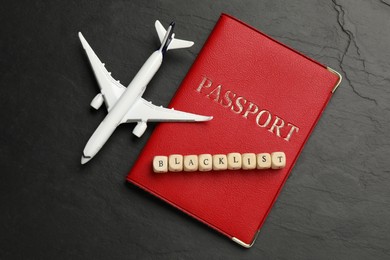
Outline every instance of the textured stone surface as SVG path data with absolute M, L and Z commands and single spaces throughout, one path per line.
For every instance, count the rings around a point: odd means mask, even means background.
M 0 259 L 35 258 L 45 259 L 94 258 L 105 259 L 120 258 L 203 259 L 207 258 L 230 259 L 390 259 L 390 253 L 390 31 L 390 0 L 281 1 L 182 1 L 45 1 L 6 1 L 1 4 L 0 105 L 1 126 L 0 145 Z M 344 80 L 334 96 L 304 150 L 252 249 L 245 250 L 203 225 L 136 188 L 125 183 L 124 178 L 153 130 L 153 124 L 142 139 L 131 136 L 132 125 L 120 126 L 98 156 L 85 166 L 80 165 L 81 152 L 88 139 L 106 113 L 103 109 L 96 112 L 88 107 L 98 88 L 76 34 L 81 30 L 96 52 L 116 78 L 127 84 L 158 44 L 153 23 L 158 17 L 165 25 L 174 19 L 177 24 L 176 33 L 183 38 L 195 40 L 196 45 L 189 50 L 173 52 L 167 55 L 165 63 L 145 93 L 146 98 L 163 105 L 167 105 L 222 12 L 229 13 L 303 53 L 341 72 Z

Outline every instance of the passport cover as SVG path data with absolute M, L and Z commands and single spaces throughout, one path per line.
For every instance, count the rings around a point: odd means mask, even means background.
M 245 247 L 252 246 L 259 230 L 277 197 L 305 143 L 324 109 L 341 80 L 340 74 L 297 52 L 229 15 L 222 14 L 209 37 L 171 102 L 170 107 L 188 112 L 213 116 L 212 121 L 197 123 L 164 123 L 157 126 L 129 174 L 127 180 L 213 228 Z M 159 155 L 181 154 L 186 155 L 211 154 L 276 152 L 284 151 L 287 159 L 285 168 L 278 170 L 239 170 L 154 173 L 152 167 L 153 157 Z

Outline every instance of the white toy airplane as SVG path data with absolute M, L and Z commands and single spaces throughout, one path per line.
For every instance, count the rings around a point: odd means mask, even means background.
M 91 103 L 92 108 L 99 109 L 104 101 L 108 111 L 107 115 L 95 131 L 85 146 L 81 160 L 81 164 L 84 164 L 94 157 L 113 133 L 117 126 L 123 123 L 136 122 L 137 124 L 132 133 L 138 137 L 142 136 L 147 127 L 147 122 L 190 122 L 207 121 L 213 118 L 174 110 L 156 106 L 142 98 L 142 96 L 148 84 L 161 66 L 164 54 L 171 49 L 187 48 L 192 46 L 193 42 L 173 38 L 174 23 L 172 22 L 167 31 L 157 19 L 155 26 L 161 43 L 161 47 L 151 55 L 138 72 L 127 88 L 120 84 L 119 81 L 114 80 L 94 52 L 81 33 L 79 31 L 79 37 L 88 57 L 93 70 L 99 85 L 101 93 L 97 94 Z

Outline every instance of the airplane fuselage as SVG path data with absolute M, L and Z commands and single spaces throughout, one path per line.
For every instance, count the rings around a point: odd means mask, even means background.
M 145 91 L 146 87 L 161 66 L 163 58 L 163 54 L 161 50 L 157 50 L 150 56 L 144 64 L 130 83 L 125 91 L 95 131 L 87 143 L 83 151 L 82 162 L 85 163 L 95 156 L 98 151 L 99 151 L 109 138 L 117 127 L 122 121 L 126 114 Z

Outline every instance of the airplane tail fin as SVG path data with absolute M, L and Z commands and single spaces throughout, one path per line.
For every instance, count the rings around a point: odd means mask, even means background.
M 174 33 L 172 33 L 172 35 L 171 39 L 167 48 L 167 50 L 178 49 L 183 48 L 187 48 L 191 47 L 194 43 L 195 42 L 184 40 L 174 38 Z M 164 41 L 165 35 L 166 37 L 167 32 L 161 23 L 157 20 L 156 19 L 155 26 L 156 30 L 161 43 L 165 42 Z

